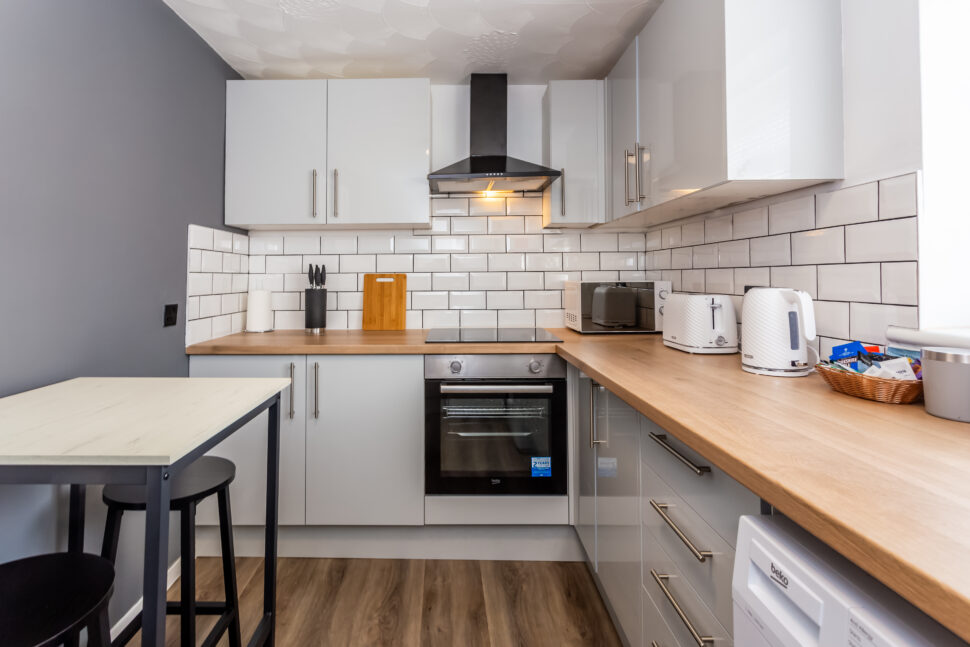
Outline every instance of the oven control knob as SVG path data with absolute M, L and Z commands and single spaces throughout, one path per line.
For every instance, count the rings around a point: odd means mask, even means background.
M 450 363 L 450 370 L 452 374 L 459 374 L 462 369 L 462 362 L 458 360 L 455 360 Z
M 529 371 L 534 374 L 538 374 L 542 371 L 543 365 L 540 361 L 536 360 L 532 360 L 528 366 Z

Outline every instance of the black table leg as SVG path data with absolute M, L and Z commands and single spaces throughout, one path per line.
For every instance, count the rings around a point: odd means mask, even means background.
M 82 484 L 71 484 L 70 489 L 69 514 L 68 545 L 68 552 L 77 553 L 83 552 L 84 545 L 85 503 L 86 486 Z
M 264 584 L 264 619 L 269 622 L 265 645 L 272 647 L 275 642 L 277 565 L 279 474 L 280 432 L 280 399 L 278 394 L 268 413 L 268 434 L 265 543 Z
M 148 467 L 146 471 L 146 510 L 142 629 L 142 647 L 161 647 L 165 645 L 166 601 L 166 585 L 168 565 L 168 548 L 170 487 L 168 467 Z

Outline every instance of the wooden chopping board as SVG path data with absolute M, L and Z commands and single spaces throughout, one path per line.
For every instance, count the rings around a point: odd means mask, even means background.
M 362 326 L 364 330 L 404 330 L 406 314 L 406 274 L 400 273 L 364 274 L 363 311 L 363 317 Z

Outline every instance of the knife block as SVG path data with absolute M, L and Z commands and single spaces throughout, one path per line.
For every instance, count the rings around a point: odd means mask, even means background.
M 305 327 L 308 333 L 319 334 L 326 328 L 327 302 L 327 289 L 317 289 L 311 288 L 305 290 Z

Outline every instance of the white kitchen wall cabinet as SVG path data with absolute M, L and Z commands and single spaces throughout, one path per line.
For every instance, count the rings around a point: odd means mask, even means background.
M 585 227 L 606 221 L 606 107 L 605 82 L 601 80 L 580 80 L 576 81 L 550 81 L 543 100 L 544 121 L 543 164 L 562 171 L 563 176 L 543 193 L 543 227 Z
M 230 81 L 227 85 L 226 165 L 225 192 L 226 224 L 251 229 L 283 229 L 397 227 L 427 226 L 431 220 L 427 176 L 430 169 L 431 124 L 430 83 L 428 79 L 342 79 L 338 80 Z
M 243 228 L 325 225 L 327 150 L 327 80 L 274 80 L 270 81 L 227 81 L 226 101 L 225 223 Z
M 637 39 L 633 39 L 606 79 L 608 96 L 609 134 L 610 140 L 608 169 L 610 174 L 610 221 L 638 212 L 640 208 L 640 190 L 642 183 L 638 182 L 637 166 L 638 156 L 638 138 Z
M 348 355 L 344 356 L 309 356 L 306 363 L 307 413 L 306 438 L 306 521 L 308 525 L 422 525 L 424 520 L 424 361 L 421 355 Z
M 284 525 L 303 525 L 305 521 L 305 399 L 306 356 L 203 356 L 199 355 L 190 358 L 190 377 L 292 377 L 292 386 L 282 391 L 280 426 L 280 471 L 279 524 Z M 208 454 L 227 458 L 236 464 L 236 478 L 230 486 L 230 494 L 233 523 L 239 525 L 263 525 L 265 520 L 265 500 L 267 441 L 267 415 L 266 411 L 211 450 Z M 218 525 L 218 519 L 214 497 L 199 505 L 197 517 L 198 523 L 204 525 Z
M 430 171 L 431 126 L 430 81 L 426 79 L 338 79 L 329 81 L 327 118 L 328 148 L 326 221 L 328 225 L 347 226 L 409 226 L 430 224 L 430 208 L 427 175 Z
M 724 1 L 685 0 L 661 5 L 635 41 L 638 53 L 635 84 L 642 202 L 636 215 L 607 224 L 604 228 L 642 228 L 843 177 L 841 3 L 837 0 L 799 0 L 781 3 L 765 0 L 737 3 Z M 622 132 L 619 142 L 627 151 L 631 119 L 626 114 L 629 66 L 623 59 L 616 90 L 609 95 L 622 94 L 622 105 L 611 108 L 611 127 Z M 623 183 L 623 149 L 613 152 L 614 216 L 625 215 L 624 202 L 614 203 Z

